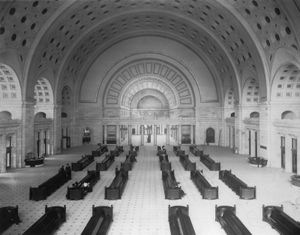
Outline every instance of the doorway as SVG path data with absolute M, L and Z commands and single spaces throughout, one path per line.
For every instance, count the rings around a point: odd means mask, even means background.
M 283 136 L 281 136 L 281 168 L 284 169 L 285 169 L 285 137 Z
M 292 172 L 296 174 L 297 174 L 297 140 L 296 138 L 292 138 Z
M 12 136 L 8 136 L 6 140 L 7 144 L 6 145 L 6 168 L 9 169 L 11 168 L 12 160 Z
M 153 126 L 151 125 L 143 125 L 143 131 L 144 145 L 154 145 Z

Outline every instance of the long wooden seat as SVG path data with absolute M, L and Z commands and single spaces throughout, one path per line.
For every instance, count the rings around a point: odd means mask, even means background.
M 98 171 L 88 171 L 86 176 L 77 183 L 79 184 L 77 184 L 72 187 L 68 187 L 67 190 L 66 198 L 70 200 L 78 200 L 83 199 L 86 194 L 90 192 L 92 192 L 92 190 L 94 186 L 98 181 L 100 178 L 100 172 Z M 86 187 L 85 185 L 86 183 Z
M 108 148 L 107 145 L 98 144 L 98 146 L 99 146 L 96 150 L 92 151 L 92 156 L 94 157 L 98 157 L 100 156 L 106 152 L 108 152 Z
M 109 187 L 105 187 L 105 199 L 112 200 L 122 199 L 121 198 L 122 194 L 125 188 L 126 184 L 128 180 L 128 171 L 126 171 L 122 169 L 119 170 L 116 168 L 115 178 L 113 180 L 110 186 Z
M 182 206 L 172 206 L 172 208 L 169 204 L 168 216 L 171 235 L 194 235 L 196 234 L 189 216 L 189 208 L 187 205 L 186 207 Z
M 133 152 L 129 153 L 127 156 L 126 154 L 126 158 L 125 161 L 121 163 L 121 168 L 125 170 L 126 171 L 131 171 L 134 163 L 136 162 L 136 152 Z
M 180 155 L 180 161 L 185 170 L 190 171 L 196 170 L 196 164 L 195 162 L 191 162 L 188 156 L 189 155 Z
M 20 221 L 18 213 L 18 206 L 14 207 L 10 206 L 5 206 L 7 207 L 1 207 L 0 210 L 0 234 L 1 234 L 13 224 L 19 224 Z
M 172 169 L 171 167 L 171 163 L 169 161 L 168 154 L 167 156 L 166 151 L 159 151 L 158 150 L 157 155 L 159 158 L 160 163 L 160 167 L 161 171 L 167 171 Z
M 200 192 L 202 196 L 203 199 L 218 199 L 218 187 L 212 187 L 211 185 L 201 173 L 197 170 L 193 170 L 192 172 L 191 170 L 191 178 L 194 183 Z
M 215 220 L 219 222 L 226 233 L 226 234 L 231 235 L 252 235 L 249 231 L 236 215 L 236 206 L 233 207 L 229 206 L 219 206 L 219 208 L 216 204 L 215 211 Z
M 237 194 L 242 199 L 255 199 L 256 197 L 256 187 L 248 187 L 246 183 L 245 183 L 233 174 L 232 175 L 231 170 L 221 170 L 223 171 L 219 171 L 219 179 L 221 180 Z
M 93 204 L 92 211 L 92 215 L 90 219 L 84 229 L 81 235 L 106 235 L 108 232 L 111 224 L 113 220 L 113 206 L 109 207 L 107 206 L 103 206 L 95 207 Z
M 86 155 L 84 156 L 79 160 L 75 163 L 73 163 L 71 164 L 73 172 L 74 171 L 79 171 L 83 170 L 83 169 L 94 161 L 94 156 L 90 155 Z
M 174 170 L 170 171 L 170 170 L 166 171 L 162 171 L 162 177 L 164 189 L 165 197 L 167 199 L 181 199 L 184 194 L 184 191 L 177 185 L 179 184 L 176 180 L 174 173 Z
M 296 235 L 300 234 L 300 222 L 298 222 L 288 215 L 283 211 L 283 207 L 281 204 L 281 207 L 277 206 L 264 206 L 264 204 L 262 208 L 263 214 L 263 221 L 264 221 L 270 224 L 273 228 L 279 232 L 279 234 L 286 235 Z
M 60 225 L 66 221 L 66 207 L 57 206 L 49 207 L 45 206 L 45 214 L 41 217 L 22 234 L 25 235 L 48 235 L 52 234 L 58 229 Z
M 29 199 L 32 200 L 38 201 L 40 200 L 44 200 L 50 195 L 54 192 L 69 180 L 71 179 L 71 176 L 67 177 L 66 173 L 64 172 L 59 171 L 57 174 L 50 178 L 48 180 L 41 184 L 37 187 L 30 187 L 29 194 Z
M 218 171 L 222 168 L 221 167 L 219 162 L 215 162 L 211 157 L 210 159 L 209 155 L 206 155 L 204 154 L 200 156 L 200 160 L 209 170 L 214 171 Z
M 115 160 L 115 159 L 114 155 L 107 154 L 105 157 L 105 159 L 103 159 L 99 164 L 97 161 L 96 166 L 96 171 L 105 171 L 112 165 Z
M 197 156 L 201 157 L 203 154 L 203 150 L 200 150 L 199 147 L 198 147 L 195 145 L 190 145 L 189 148 L 190 152 L 195 156 Z

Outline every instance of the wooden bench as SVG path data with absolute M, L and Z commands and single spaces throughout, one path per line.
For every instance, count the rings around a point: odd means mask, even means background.
M 200 155 L 200 160 L 209 170 L 214 171 L 219 171 L 221 167 L 219 162 L 215 162 L 212 158 L 209 157 L 209 155 L 202 155 L 201 157 Z
M 219 222 L 226 233 L 228 235 L 252 235 L 249 231 L 236 215 L 236 206 L 233 207 L 229 206 L 219 206 L 219 208 L 216 204 L 215 209 L 215 220 Z
M 258 167 L 265 167 L 267 164 L 268 160 L 265 159 L 260 157 L 249 157 L 248 160 L 249 164 L 254 165 Z
M 203 150 L 201 150 L 195 145 L 191 145 L 189 148 L 190 152 L 195 156 L 197 156 L 201 157 L 203 154 Z
M 32 200 L 38 201 L 40 200 L 44 200 L 50 195 L 54 192 L 64 184 L 71 179 L 71 176 L 67 177 L 67 175 L 63 172 L 59 171 L 57 174 L 50 178 L 48 180 L 41 184 L 37 187 L 30 187 L 29 194 L 29 199 Z
M 172 169 L 171 166 L 171 162 L 170 164 L 168 156 L 165 151 L 161 152 L 158 151 L 157 156 L 159 156 L 160 166 L 161 171 L 167 171 Z
M 265 206 L 263 205 L 262 209 L 263 217 L 263 221 L 264 221 L 270 224 L 272 228 L 273 228 L 279 232 L 279 234 L 286 235 L 296 235 L 300 234 L 300 222 L 295 221 L 293 218 L 286 214 L 283 210 L 283 206 L 281 204 L 281 207 L 277 206 Z
M 41 217 L 22 234 L 25 235 L 49 235 L 54 233 L 60 226 L 60 225 L 66 221 L 66 206 L 62 207 L 58 206 L 49 207 L 45 206 L 45 214 Z
M 115 160 L 115 157 L 112 155 L 108 154 L 105 156 L 105 160 L 104 158 L 99 164 L 97 161 L 96 166 L 96 171 L 105 171 L 112 165 Z
M 136 162 L 135 154 L 131 153 L 132 154 L 126 155 L 126 157 L 125 161 L 121 163 L 121 169 L 125 170 L 126 171 L 131 171 L 134 163 Z
M 43 166 L 44 164 L 44 159 L 43 157 L 41 158 L 31 158 L 23 160 L 25 161 L 25 166 L 33 167 L 38 166 Z
M 94 151 L 92 151 L 92 155 L 93 157 L 97 157 L 100 156 L 106 152 L 108 152 L 108 148 L 107 145 L 104 145 L 98 144 L 99 147 Z
M 195 162 L 191 162 L 188 156 L 189 155 L 180 155 L 180 161 L 185 170 L 190 171 L 196 170 L 196 164 Z
M 168 213 L 169 223 L 171 234 L 172 235 L 196 235 L 191 221 L 189 215 L 189 208 L 187 205 L 186 207 L 182 206 L 172 206 L 172 207 L 169 205 Z
M 84 156 L 79 160 L 75 163 L 73 163 L 71 164 L 73 172 L 74 171 L 79 171 L 83 170 L 83 169 L 94 161 L 94 156 L 90 155 L 86 155 Z
M 113 220 L 113 206 L 110 207 L 106 206 L 101 206 L 95 207 L 93 204 L 92 211 L 92 215 L 90 219 L 84 229 L 81 235 L 94 235 L 92 234 L 99 235 L 103 235 L 108 234 L 109 229 L 111 224 Z
M 179 184 L 176 180 L 174 173 L 174 170 L 170 171 L 170 170 L 166 171 L 162 171 L 162 177 L 164 189 L 165 197 L 167 199 L 181 199 L 184 194 L 184 191 L 177 185 Z
M 7 207 L 1 207 L 0 210 L 0 234 L 1 234 L 13 224 L 19 224 L 19 222 L 21 222 L 19 218 L 18 211 L 18 206 L 14 207 L 10 206 L 5 206 Z
M 90 192 L 92 192 L 92 190 L 94 186 L 98 181 L 100 178 L 100 172 L 98 171 L 87 171 L 87 175 L 82 179 L 79 181 L 77 185 L 75 185 L 76 183 L 72 187 L 68 187 L 67 190 L 66 198 L 70 200 L 78 200 L 83 199 L 86 194 Z M 84 185 L 86 184 L 87 186 Z
M 203 175 L 201 171 L 201 174 L 198 170 L 195 170 L 191 171 L 191 178 L 194 183 L 200 192 L 201 194 L 203 199 L 218 199 L 218 187 L 212 187 L 211 185 L 206 179 Z
M 122 169 L 118 170 L 116 167 L 115 177 L 109 187 L 105 187 L 105 199 L 110 200 L 114 200 L 121 199 L 122 194 L 125 188 L 126 184 L 128 180 L 128 171 L 126 171 Z
M 219 171 L 219 179 L 221 180 L 238 195 L 242 199 L 255 199 L 256 197 L 256 187 L 248 187 L 246 183 L 245 183 L 233 174 L 232 175 L 231 170 L 221 170 L 223 171 Z

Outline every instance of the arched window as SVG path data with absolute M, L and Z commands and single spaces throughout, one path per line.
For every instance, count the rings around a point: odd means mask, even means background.
M 259 112 L 251 112 L 250 114 L 250 118 L 259 118 Z
M 207 128 L 206 133 L 206 142 L 207 144 L 211 143 L 215 143 L 215 130 L 212 128 Z
M 14 119 L 20 119 L 21 117 L 21 102 L 22 98 L 20 84 L 18 78 L 16 74 L 12 68 L 4 64 L 0 63 L 0 111 L 7 111 L 11 113 Z
M 10 112 L 6 111 L 2 111 L 1 113 L 0 111 L 0 122 L 10 121 L 12 118 L 12 116 Z
M 291 111 L 286 111 L 281 114 L 281 119 L 287 119 L 292 120 L 296 118 L 295 115 L 295 113 Z

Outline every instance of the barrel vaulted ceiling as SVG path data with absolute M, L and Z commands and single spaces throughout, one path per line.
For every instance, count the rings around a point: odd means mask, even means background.
M 54 73 L 55 80 L 51 81 L 56 90 L 63 80 L 71 79 L 75 81 L 82 79 L 79 75 L 86 69 L 101 52 L 121 40 L 142 35 L 157 35 L 182 42 L 196 53 L 210 59 L 221 80 L 220 84 L 227 84 L 240 90 L 248 78 L 243 76 L 245 70 L 252 70 L 251 74 L 257 79 L 260 87 L 261 97 L 266 97 L 268 93 L 270 66 L 278 48 L 285 47 L 299 54 L 299 30 L 292 25 L 300 14 L 300 7 L 295 0 L 287 0 L 287 6 L 278 0 L 137 0 L 46 0 L 29 0 L 25 1 L 0 1 L 0 52 L 7 50 L 12 50 L 16 52 L 23 69 L 23 82 L 28 85 L 22 91 L 31 97 L 38 73 L 50 67 Z M 287 9 L 293 9 L 293 14 L 288 14 Z

